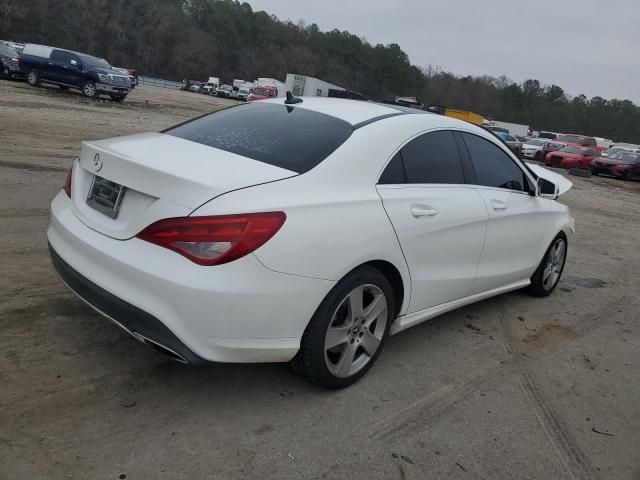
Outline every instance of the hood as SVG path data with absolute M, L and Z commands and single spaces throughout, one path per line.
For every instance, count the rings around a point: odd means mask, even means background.
M 537 164 L 529 163 L 525 163 L 537 176 L 545 179 L 557 185 L 559 189 L 559 196 L 565 193 L 572 188 L 573 183 L 561 175 L 551 171 Z

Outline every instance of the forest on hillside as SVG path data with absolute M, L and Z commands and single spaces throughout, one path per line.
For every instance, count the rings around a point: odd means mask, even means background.
M 323 32 L 313 23 L 283 21 L 263 11 L 253 11 L 250 4 L 229 0 L 0 0 L 0 39 L 47 44 L 88 53 L 104 58 L 116 66 L 137 68 L 140 74 L 175 80 L 220 77 L 229 82 L 234 78 L 274 77 L 284 80 L 287 72 L 313 76 L 380 100 L 401 96 L 417 96 L 424 105 L 442 105 L 474 111 L 486 117 L 504 121 L 528 124 L 537 129 L 588 134 L 624 141 L 640 143 L 640 109 L 629 100 L 588 98 L 583 95 L 569 96 L 559 85 L 544 85 L 534 78 L 519 84 L 506 78 L 459 76 L 432 66 L 415 66 L 398 44 L 371 44 L 356 34 L 337 30 Z M 445 59 L 433 58 L 434 65 Z

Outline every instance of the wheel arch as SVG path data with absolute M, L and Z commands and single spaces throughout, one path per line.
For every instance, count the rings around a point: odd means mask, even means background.
M 354 271 L 365 266 L 370 266 L 380 271 L 388 279 L 391 284 L 396 302 L 394 316 L 399 315 L 402 310 L 406 299 L 407 303 L 409 301 L 405 297 L 407 290 L 405 283 L 399 270 L 394 264 L 386 260 L 371 260 L 361 264 L 347 272 L 342 278 L 344 278 L 349 275 Z

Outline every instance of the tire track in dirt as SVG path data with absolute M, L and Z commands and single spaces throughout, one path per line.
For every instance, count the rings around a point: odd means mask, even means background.
M 603 320 L 614 316 L 633 301 L 630 297 L 623 296 L 606 303 L 602 307 L 578 320 L 576 327 L 569 330 L 562 340 L 523 352 L 516 345 L 509 329 L 505 329 L 501 335 L 503 344 L 506 351 L 511 352 L 507 358 L 481 372 L 476 375 L 468 377 L 456 385 L 439 390 L 415 402 L 406 408 L 391 416 L 376 423 L 368 434 L 369 438 L 376 439 L 388 439 L 401 434 L 408 434 L 413 431 L 421 428 L 433 417 L 439 414 L 445 409 L 468 396 L 481 385 L 528 370 L 529 365 L 536 362 L 538 358 L 547 357 L 574 343 L 603 325 Z M 503 314 L 498 314 L 501 324 L 507 324 Z

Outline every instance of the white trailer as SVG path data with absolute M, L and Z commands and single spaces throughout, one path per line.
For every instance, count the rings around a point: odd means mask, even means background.
M 343 91 L 346 89 L 315 78 L 302 75 L 288 73 L 285 80 L 286 90 L 291 91 L 294 96 L 314 96 L 327 97 L 329 94 L 329 90 L 334 90 Z
M 256 82 L 256 87 L 267 87 L 265 86 L 274 87 L 277 89 L 277 97 L 286 97 L 286 87 L 284 83 L 276 79 L 270 78 L 258 78 Z
M 207 94 L 211 94 L 211 92 L 215 92 L 216 90 L 220 85 L 220 81 L 218 77 L 209 77 L 208 81 L 206 83 L 202 88 Z
M 518 135 L 524 137 L 529 135 L 530 129 L 529 125 L 518 124 L 493 120 L 489 120 L 485 119 L 483 126 L 491 126 L 503 128 L 509 131 L 509 134 L 514 135 Z

